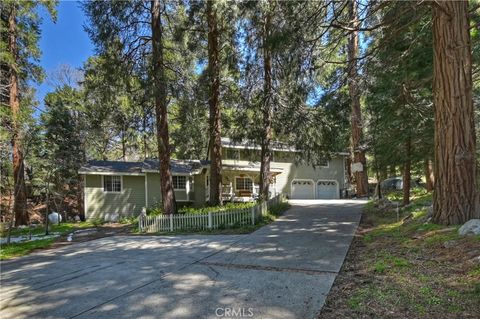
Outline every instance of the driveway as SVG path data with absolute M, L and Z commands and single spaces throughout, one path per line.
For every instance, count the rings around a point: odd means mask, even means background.
M 76 244 L 58 249 L 42 251 L 29 256 L 1 263 L 0 318 L 218 318 L 244 317 L 251 318 L 315 318 L 321 308 L 344 259 L 360 218 L 362 201 L 331 200 L 327 201 L 291 201 L 292 208 L 275 222 L 248 235 L 130 236 L 117 236 Z

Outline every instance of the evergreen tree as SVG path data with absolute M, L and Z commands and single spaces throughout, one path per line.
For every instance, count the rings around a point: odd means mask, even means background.
M 29 217 L 26 210 L 27 206 L 27 196 L 25 182 L 24 143 L 24 135 L 23 126 L 24 116 L 29 113 L 22 110 L 29 104 L 22 100 L 28 89 L 29 81 L 42 81 L 42 70 L 37 64 L 40 57 L 40 51 L 38 47 L 38 42 L 40 35 L 40 26 L 41 20 L 38 13 L 39 7 L 44 6 L 55 20 L 55 1 L 44 1 L 40 2 L 28 1 L 2 1 L 0 5 L 0 18 L 1 24 L 0 47 L 2 51 L 0 64 L 2 72 L 1 89 L 1 99 L 2 109 L 10 109 L 1 112 L 9 115 L 6 125 L 10 128 L 9 132 L 12 146 L 14 191 L 15 225 L 24 225 L 28 223 Z

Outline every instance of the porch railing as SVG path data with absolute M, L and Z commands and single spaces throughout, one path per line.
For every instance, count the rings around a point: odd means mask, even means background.
M 249 208 L 236 209 L 218 212 L 213 211 L 203 214 L 176 214 L 153 216 L 147 216 L 143 212 L 139 217 L 139 230 L 143 233 L 166 232 L 170 232 L 186 230 L 210 230 L 222 228 L 230 228 L 248 224 L 255 225 L 261 219 L 262 215 L 265 215 L 270 207 L 280 204 L 284 199 L 283 195 L 279 194 L 265 202 L 258 203 L 258 204 Z

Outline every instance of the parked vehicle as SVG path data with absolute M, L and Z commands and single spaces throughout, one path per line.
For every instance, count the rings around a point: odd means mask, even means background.
M 381 187 L 382 191 L 395 190 L 402 190 L 403 188 L 403 178 L 401 177 L 390 177 L 392 178 L 388 178 L 381 182 Z M 420 187 L 421 185 L 420 180 L 421 179 L 417 178 L 411 180 L 411 187 Z

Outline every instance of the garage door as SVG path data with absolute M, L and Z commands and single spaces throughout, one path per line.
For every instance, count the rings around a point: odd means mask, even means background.
M 336 199 L 338 198 L 337 183 L 334 181 L 323 181 L 321 180 L 317 182 L 317 199 Z
M 314 199 L 314 183 L 313 181 L 305 180 L 293 180 L 292 182 L 291 195 L 292 199 Z

